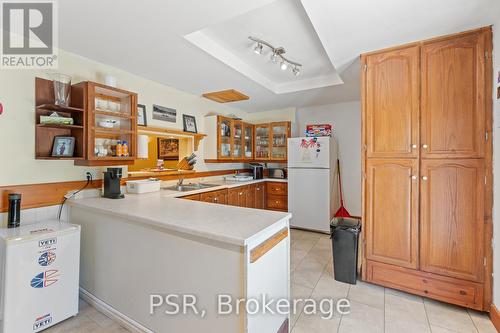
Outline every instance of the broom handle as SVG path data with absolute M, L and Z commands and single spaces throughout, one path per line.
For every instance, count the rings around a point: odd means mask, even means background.
M 341 174 L 340 165 L 340 161 L 338 158 L 337 161 L 338 173 L 339 181 L 340 197 L 340 201 L 342 207 L 343 205 L 343 195 L 342 191 Z

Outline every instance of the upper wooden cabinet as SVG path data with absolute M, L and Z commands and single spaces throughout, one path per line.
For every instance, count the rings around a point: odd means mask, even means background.
M 80 165 L 97 166 L 120 165 L 133 164 L 137 156 L 137 94 L 117 88 L 107 86 L 93 82 L 84 82 L 87 91 L 86 128 L 86 152 L 84 160 L 75 160 L 75 164 Z M 127 149 L 119 149 L 118 144 L 124 145 L 126 143 Z M 109 128 L 106 124 L 113 123 Z
M 382 53 L 373 54 L 364 57 L 365 69 L 364 73 L 366 113 L 365 125 L 366 135 L 366 147 L 368 157 L 418 157 L 418 135 L 419 103 L 419 46 L 414 46 Z
M 417 268 L 418 232 L 418 159 L 394 160 L 373 159 L 368 161 L 367 166 L 366 197 L 367 204 L 365 217 L 366 239 L 366 255 L 368 259 L 409 268 Z
M 421 136 L 422 158 L 445 158 L 449 157 L 472 158 L 484 156 L 485 128 L 485 40 L 487 35 L 484 31 L 423 44 L 421 52 L 422 70 L 422 89 Z
M 205 141 L 205 161 L 209 163 L 221 163 L 229 161 L 267 161 L 286 162 L 287 158 L 287 141 L 290 136 L 291 128 L 291 122 L 277 122 L 253 125 L 242 121 L 215 115 L 207 117 L 205 121 L 207 133 Z
M 421 230 L 420 235 L 421 267 L 423 271 L 476 281 L 482 281 L 483 274 L 484 218 L 484 161 L 480 159 L 471 159 L 467 160 L 422 160 L 421 203 Z

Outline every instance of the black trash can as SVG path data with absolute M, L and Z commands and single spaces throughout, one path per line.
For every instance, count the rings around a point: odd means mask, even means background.
M 335 280 L 346 283 L 352 284 L 356 284 L 358 257 L 358 246 L 359 236 L 361 229 L 361 222 L 359 219 L 351 218 L 334 218 L 331 223 L 330 227 L 332 243 L 334 272 Z

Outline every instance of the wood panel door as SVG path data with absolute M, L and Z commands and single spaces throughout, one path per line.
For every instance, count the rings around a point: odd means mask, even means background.
M 435 42 L 425 43 L 422 47 L 422 92 L 421 130 L 422 158 L 472 158 L 484 156 L 485 124 L 485 33 L 477 32 L 476 33 Z
M 366 124 L 365 143 L 368 157 L 416 158 L 418 154 L 418 146 L 419 94 L 420 79 L 419 74 L 419 46 L 414 46 L 383 53 L 369 55 L 365 57 L 366 70 L 364 77 L 365 97 L 365 114 Z
M 255 208 L 260 209 L 265 209 L 266 207 L 266 203 L 265 190 L 266 188 L 265 183 L 259 183 L 255 185 Z
M 218 190 L 220 191 L 205 192 L 200 194 L 200 201 L 222 204 L 227 204 L 227 190 Z
M 413 159 L 399 160 L 392 160 L 372 159 L 367 161 L 366 196 L 366 220 L 365 224 L 366 246 L 366 258 L 375 261 L 416 269 L 418 264 L 417 252 L 418 246 L 418 161 Z
M 421 171 L 422 176 L 421 187 L 420 257 L 420 268 L 424 271 L 475 281 L 482 281 L 483 264 L 484 210 L 483 206 L 484 190 L 484 161 L 479 159 L 471 159 L 467 160 L 422 160 Z
M 239 188 L 232 188 L 228 189 L 228 194 L 227 203 L 228 205 L 237 206 L 239 205 L 239 195 L 240 191 Z

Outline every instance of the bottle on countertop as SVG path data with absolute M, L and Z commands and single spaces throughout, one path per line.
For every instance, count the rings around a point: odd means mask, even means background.
M 21 203 L 21 194 L 14 193 L 8 194 L 8 228 L 16 228 L 20 226 Z

